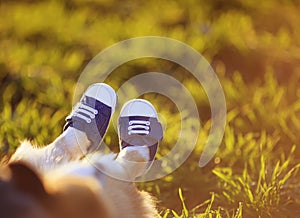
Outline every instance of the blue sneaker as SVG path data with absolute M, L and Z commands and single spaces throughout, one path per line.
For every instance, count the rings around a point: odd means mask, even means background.
M 67 128 L 72 127 L 85 133 L 87 137 L 90 142 L 90 146 L 87 148 L 87 152 L 90 152 L 96 150 L 100 144 L 108 128 L 109 123 L 112 115 L 115 109 L 117 98 L 115 91 L 108 85 L 103 83 L 97 83 L 88 87 L 88 88 L 83 95 L 80 101 L 76 104 L 71 113 L 66 119 L 66 123 L 64 127 L 64 132 Z
M 146 145 L 149 149 L 149 164 L 147 168 L 149 169 L 154 159 L 158 149 L 159 141 L 161 141 L 163 137 L 163 131 L 162 126 L 158 119 L 157 113 L 153 105 L 149 102 L 145 100 L 139 99 L 135 99 L 125 103 L 120 113 L 118 128 L 120 147 L 121 150 L 127 147 L 132 146 L 144 146 Z

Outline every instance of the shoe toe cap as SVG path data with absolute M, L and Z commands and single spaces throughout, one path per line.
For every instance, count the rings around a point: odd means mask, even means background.
M 133 99 L 135 100 L 128 101 L 123 107 L 121 111 L 120 116 L 124 117 L 127 116 L 138 116 L 153 117 L 157 118 L 157 113 L 153 105 L 148 101 L 141 99 Z
M 114 110 L 116 106 L 116 103 L 117 99 L 115 91 L 108 85 L 103 83 L 97 83 L 90 86 L 85 93 L 85 95 L 90 97 L 94 98 L 110 107 Z

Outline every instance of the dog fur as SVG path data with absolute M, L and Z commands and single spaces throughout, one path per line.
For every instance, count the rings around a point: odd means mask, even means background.
M 62 161 L 58 160 L 46 161 L 47 153 L 50 149 L 54 149 L 53 145 L 43 148 L 36 148 L 28 142 L 23 142 L 12 157 L 8 164 L 0 169 L 0 174 L 2 178 L 0 180 L 0 213 L 2 218 L 29 218 L 33 217 L 50 218 L 61 218 L 65 217 L 80 218 L 84 217 L 93 218 L 150 218 L 157 217 L 154 200 L 148 193 L 139 190 L 134 186 L 133 179 L 144 171 L 147 164 L 148 149 L 142 146 L 137 149 L 129 147 L 123 150 L 118 154 L 108 154 L 104 155 L 98 152 L 90 155 L 82 159 L 76 157 L 76 152 L 71 153 L 65 152 L 66 158 Z

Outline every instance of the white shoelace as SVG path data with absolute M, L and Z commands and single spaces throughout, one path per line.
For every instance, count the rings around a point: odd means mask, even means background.
M 135 134 L 144 134 L 148 135 L 150 131 L 149 132 L 150 128 L 150 121 L 136 120 L 131 120 L 130 122 L 129 120 L 128 135 Z M 138 130 L 135 129 L 140 129 Z
M 82 119 L 88 123 L 91 123 L 92 119 L 94 119 L 96 114 L 98 114 L 98 111 L 95 109 L 87 105 L 85 105 L 80 102 L 75 106 L 74 112 L 74 116 L 76 116 Z

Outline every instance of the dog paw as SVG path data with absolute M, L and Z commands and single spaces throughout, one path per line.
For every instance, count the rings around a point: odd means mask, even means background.
M 122 167 L 130 179 L 133 180 L 137 177 L 143 175 L 145 172 L 147 168 L 148 162 L 150 158 L 149 154 L 150 156 L 149 150 L 147 146 L 134 146 L 130 147 L 127 147 L 121 150 L 116 159 L 116 160 Z
M 117 156 L 128 161 L 133 162 L 148 162 L 149 160 L 149 150 L 147 146 L 130 146 L 132 147 L 127 147 L 120 151 L 119 155 Z

